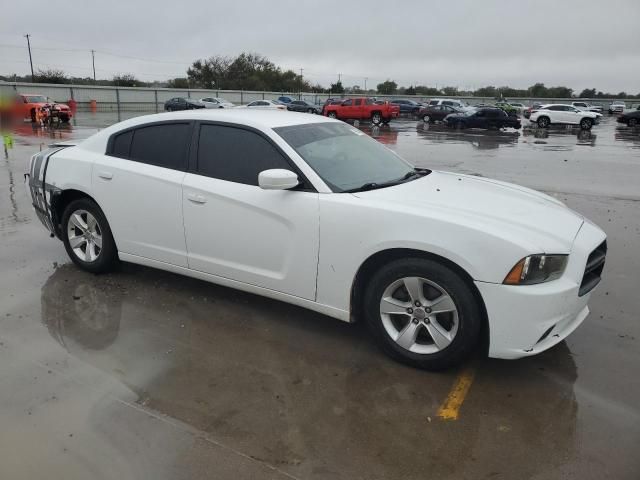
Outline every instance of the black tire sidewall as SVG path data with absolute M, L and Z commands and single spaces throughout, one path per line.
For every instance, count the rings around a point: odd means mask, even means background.
M 379 269 L 372 277 L 365 291 L 363 307 L 364 319 L 376 342 L 387 354 L 403 363 L 416 367 L 431 370 L 440 370 L 457 365 L 467 358 L 478 344 L 480 330 L 482 323 L 482 310 L 471 288 L 461 276 L 438 261 L 420 258 L 408 258 L 394 261 Z M 384 291 L 393 281 L 409 276 L 418 276 L 431 280 L 444 288 L 454 301 L 458 310 L 458 331 L 452 343 L 444 350 L 431 354 L 416 354 L 399 346 L 390 337 L 383 325 L 379 310 L 380 300 Z
M 111 232 L 110 227 L 104 214 L 100 208 L 95 202 L 88 198 L 82 198 L 70 202 L 65 209 L 62 216 L 61 229 L 62 239 L 68 255 L 75 264 L 82 269 L 94 273 L 102 273 L 110 271 L 114 268 L 118 260 L 117 248 Z M 73 212 L 80 209 L 88 211 L 96 218 L 102 234 L 102 248 L 97 260 L 93 262 L 86 262 L 78 258 L 70 246 L 68 235 L 68 224 L 69 218 Z

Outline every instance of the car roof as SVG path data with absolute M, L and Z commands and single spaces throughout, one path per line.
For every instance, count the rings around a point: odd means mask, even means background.
M 138 116 L 113 125 L 101 131 L 79 144 L 80 148 L 103 153 L 108 139 L 111 135 L 122 130 L 155 122 L 188 120 L 211 121 L 223 122 L 251 127 L 261 130 L 266 130 L 280 127 L 319 123 L 342 123 L 341 121 L 322 116 L 279 110 L 261 109 L 228 108 L 230 109 L 209 109 L 187 110 Z

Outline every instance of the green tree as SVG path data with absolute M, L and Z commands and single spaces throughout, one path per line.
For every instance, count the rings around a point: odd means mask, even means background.
M 387 79 L 387 80 L 377 85 L 377 89 L 378 93 L 385 95 L 390 95 L 395 93 L 398 87 L 397 83 L 396 82 L 389 79 Z
M 407 95 L 416 95 L 416 88 L 412 85 L 405 89 L 404 94 Z
M 50 69 L 38 69 L 34 76 L 35 82 L 43 83 L 60 84 L 69 83 L 66 75 L 62 70 Z
M 341 81 L 337 81 L 339 82 L 333 83 L 330 86 L 329 92 L 332 93 L 343 94 L 345 91 Z
M 544 84 L 542 83 L 537 83 L 528 88 L 529 95 L 535 98 L 543 98 L 548 96 L 548 91 Z
M 579 95 L 580 98 L 594 98 L 596 95 L 596 89 L 594 88 L 590 89 L 584 89 Z
M 448 86 L 447 87 L 443 87 L 442 92 L 445 96 L 454 96 L 458 95 L 458 87 Z
M 123 74 L 121 75 L 117 75 L 113 77 L 113 85 L 118 86 L 124 87 L 128 87 L 143 86 L 143 83 L 138 80 L 133 74 Z
M 183 77 L 176 77 L 178 78 L 170 79 L 167 83 L 167 87 L 169 88 L 184 89 L 188 89 L 189 87 L 189 82 L 187 78 Z

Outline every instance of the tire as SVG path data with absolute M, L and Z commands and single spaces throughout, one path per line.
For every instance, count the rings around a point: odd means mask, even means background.
M 166 109 L 165 110 L 169 112 L 171 112 L 173 110 L 172 107 L 168 106 L 164 108 Z
M 311 109 L 311 108 L 307 110 L 307 113 L 311 114 L 315 113 L 314 110 L 315 109 Z
M 37 121 L 36 113 L 35 109 L 31 109 L 30 114 L 31 122 L 34 123 Z
M 426 114 L 422 117 L 422 119 L 424 122 L 425 123 L 431 123 L 431 119 L 430 115 Z
M 371 122 L 375 125 L 381 125 L 382 121 L 382 115 L 379 113 L 381 112 L 373 112 L 371 116 Z
M 589 118 L 583 118 L 580 122 L 580 128 L 583 130 L 589 130 L 591 129 L 593 125 L 593 121 Z
M 366 323 L 374 338 L 383 351 L 396 360 L 414 367 L 430 370 L 440 370 L 460 364 L 470 355 L 479 343 L 482 320 L 482 310 L 471 288 L 456 272 L 437 261 L 423 258 L 406 258 L 391 262 L 379 269 L 372 277 L 365 291 L 363 309 Z M 411 294 L 405 285 L 422 286 L 422 292 L 413 289 Z M 434 314 L 428 305 L 432 305 L 434 310 L 441 307 L 442 312 Z M 391 312 L 400 312 L 390 314 L 381 312 L 383 308 Z M 383 298 L 390 298 L 393 303 L 383 302 Z
M 331 111 L 327 113 L 327 117 L 335 119 L 337 119 L 337 116 L 335 111 Z
M 631 127 L 636 127 L 638 124 L 638 119 L 636 118 L 630 118 L 628 122 L 628 126 Z
M 550 124 L 550 120 L 548 117 L 544 116 L 537 118 L 537 125 L 541 128 L 547 128 Z
M 63 123 L 69 123 L 70 119 L 71 118 L 67 115 L 62 115 L 61 114 L 60 119 Z
M 63 241 L 67 252 L 72 261 L 83 270 L 94 273 L 102 273 L 110 271 L 118 264 L 117 248 L 105 215 L 97 204 L 89 198 L 81 198 L 71 202 L 64 210 L 61 226 Z M 96 225 L 92 227 L 93 223 L 92 218 Z M 72 242 L 77 242 L 72 246 Z

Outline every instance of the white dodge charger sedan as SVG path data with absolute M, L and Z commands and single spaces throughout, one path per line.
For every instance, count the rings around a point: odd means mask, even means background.
M 552 197 L 512 184 L 470 176 L 416 168 L 357 129 L 341 121 L 289 112 L 234 109 L 189 111 L 137 117 L 112 126 L 73 146 L 58 146 L 31 157 L 28 180 L 35 210 L 46 227 L 61 240 L 75 265 L 90 272 L 107 272 L 119 261 L 131 262 L 182 274 L 295 304 L 346 321 L 364 320 L 379 345 L 394 358 L 421 368 L 440 369 L 462 362 L 476 347 L 487 344 L 490 357 L 516 358 L 539 353 L 564 339 L 587 317 L 590 292 L 599 282 L 607 251 L 604 231 Z

